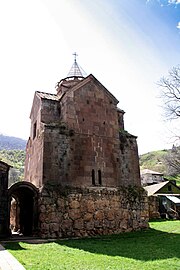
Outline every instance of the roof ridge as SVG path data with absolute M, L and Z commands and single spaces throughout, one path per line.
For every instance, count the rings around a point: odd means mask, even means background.
M 56 96 L 58 94 L 54 93 L 50 93 L 42 91 L 36 91 L 34 92 L 41 93 L 51 95 L 55 95 Z
M 53 100 L 56 101 L 54 100 L 58 101 L 59 100 L 59 96 L 58 98 L 57 94 L 43 92 L 37 91 L 35 93 L 38 98 L 43 99 Z

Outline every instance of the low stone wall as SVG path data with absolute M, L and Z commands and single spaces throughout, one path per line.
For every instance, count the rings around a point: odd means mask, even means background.
M 144 229 L 148 227 L 148 200 L 145 192 L 140 188 L 131 188 L 133 187 L 119 189 L 101 188 L 93 188 L 78 190 L 56 188 L 50 187 L 43 188 L 40 193 L 39 204 L 39 235 L 43 238 L 80 237 L 99 235 L 114 234 L 136 230 Z

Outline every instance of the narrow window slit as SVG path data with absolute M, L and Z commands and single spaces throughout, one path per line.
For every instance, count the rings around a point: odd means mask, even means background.
M 99 185 L 102 185 L 102 179 L 101 174 L 101 170 L 98 170 L 98 181 Z
M 96 170 L 92 169 L 92 185 L 96 186 L 95 185 L 95 171 Z

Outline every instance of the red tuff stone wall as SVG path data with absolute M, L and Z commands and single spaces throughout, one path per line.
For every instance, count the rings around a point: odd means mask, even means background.
M 95 178 L 95 185 L 99 186 L 98 174 L 98 170 L 101 169 L 102 179 L 102 186 L 117 186 L 117 167 L 115 154 L 111 152 L 112 143 L 110 139 L 106 138 L 101 138 L 94 136 L 87 136 L 83 134 L 77 134 L 73 133 L 73 130 L 69 130 L 64 126 L 60 127 L 54 126 L 50 126 L 46 126 L 44 136 L 44 159 L 43 182 L 45 183 L 49 182 L 58 183 L 64 186 L 71 186 L 84 187 L 93 185 L 92 180 L 92 170 L 94 170 Z
M 101 89 L 100 90 L 98 85 L 92 82 L 78 89 L 69 90 L 60 102 L 60 117 L 61 121 L 59 123 L 48 123 L 44 128 L 44 147 L 43 162 L 44 166 L 43 173 L 43 183 L 54 182 L 64 185 L 83 187 L 95 185 L 101 185 L 105 187 L 116 187 L 122 185 L 130 185 L 128 184 L 140 185 L 139 162 L 136 140 L 133 136 L 125 134 L 122 141 L 119 135 L 124 126 L 123 117 L 124 112 L 117 109 L 114 99 Z M 92 175 L 94 172 L 94 185 L 92 182 Z M 101 182 L 99 175 L 99 170 L 101 175 Z M 123 146 L 124 151 L 120 150 Z
M 139 163 L 138 150 L 137 146 L 136 137 L 123 130 L 122 129 L 119 133 L 119 146 L 120 150 L 119 154 L 120 162 L 121 176 L 119 179 L 119 185 L 125 185 L 123 186 L 134 185 L 139 185 L 140 187 L 140 174 Z
M 75 134 L 73 130 L 69 130 L 65 125 L 46 125 L 44 135 L 44 150 L 43 155 L 44 159 L 43 166 L 43 183 L 55 183 L 60 184 L 63 186 L 74 186 L 79 187 L 96 186 L 100 185 L 98 177 L 98 170 L 101 169 L 101 185 L 105 187 L 115 187 L 123 185 L 125 186 L 132 185 L 139 185 L 139 162 L 137 154 L 137 147 L 135 138 L 131 137 L 126 139 L 124 152 L 120 152 L 120 143 L 116 146 L 116 150 L 112 151 L 112 140 L 108 138 L 101 138 L 94 136 L 90 136 Z M 95 184 L 92 183 L 92 170 L 94 170 L 95 178 Z
M 140 185 L 139 161 L 136 138 L 124 131 L 123 111 L 116 108 L 118 101 L 91 75 L 79 83 L 66 91 L 63 95 L 59 97 L 55 95 L 36 93 L 31 114 L 31 135 L 27 146 L 25 168 L 25 179 L 40 187 L 47 183 L 60 184 L 63 186 L 86 187 L 96 186 L 111 187 L 115 187 L 133 185 Z
M 31 123 L 30 136 L 26 146 L 25 172 L 24 175 L 25 180 L 30 182 L 37 186 L 37 187 L 42 186 L 42 175 L 43 155 L 43 125 L 41 121 L 41 101 L 39 97 L 35 95 L 33 103 L 33 105 L 30 116 L 31 118 Z
M 66 190 L 49 187 L 46 189 L 44 188 L 41 193 L 39 200 L 39 232 L 41 237 L 45 238 L 68 237 L 80 237 L 107 234 L 114 234 L 122 232 L 127 232 L 135 230 L 144 229 L 148 227 L 148 204 L 146 194 L 140 189 L 136 187 L 136 188 L 108 189 L 101 189 L 101 188 L 81 190 Z
M 78 89 L 69 90 L 62 100 L 61 103 L 61 117 L 64 122 L 68 123 L 68 126 L 73 129 L 78 133 L 91 135 L 111 137 L 112 138 L 118 138 L 118 133 L 119 125 L 118 121 L 117 108 L 115 102 L 110 95 L 109 97 L 106 92 L 99 88 L 97 84 L 93 82 L 91 82 Z
M 43 132 L 40 128 L 38 134 L 34 139 L 30 138 L 29 139 L 26 148 L 25 170 L 25 181 L 28 181 L 32 183 L 37 187 L 41 187 L 43 183 L 42 181 L 43 169 L 43 151 L 44 147 L 43 136 Z
M 44 146 L 44 123 L 55 123 L 59 122 L 59 102 L 54 100 L 42 99 L 36 93 L 35 95 L 31 112 L 31 124 L 30 137 L 27 144 L 26 149 L 25 172 L 25 181 L 29 181 L 35 185 L 35 186 L 40 187 L 43 185 L 44 165 L 44 150 L 47 150 Z M 47 154 L 50 155 L 51 151 Z M 50 143 L 53 144 L 53 142 Z
M 54 100 L 49 100 L 43 99 L 41 105 L 41 122 L 44 123 L 55 123 L 59 122 L 60 114 L 60 106 L 59 102 L 58 102 Z

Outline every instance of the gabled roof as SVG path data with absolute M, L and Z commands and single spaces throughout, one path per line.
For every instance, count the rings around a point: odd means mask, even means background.
M 145 186 L 144 189 L 148 192 L 148 196 L 156 195 L 158 194 L 158 190 L 159 192 L 165 185 L 170 184 L 174 186 L 178 189 L 180 190 L 178 186 L 176 186 L 173 182 L 169 181 L 164 181 L 166 182 L 162 182 L 158 184 L 148 185 L 150 186 Z M 166 195 L 168 195 L 167 193 Z
M 55 94 L 48 93 L 37 91 L 35 92 L 40 98 L 45 99 L 58 101 L 59 99 L 59 97 Z
M 143 169 L 142 171 L 141 169 L 141 174 L 152 174 L 155 175 L 153 174 L 158 175 L 163 175 L 163 173 L 161 173 L 147 169 Z
M 47 93 L 45 92 L 35 91 L 33 100 L 30 114 L 30 119 L 31 117 L 34 105 L 35 99 L 38 98 L 39 100 L 43 99 L 55 101 L 58 101 L 60 97 L 59 97 L 55 94 Z
M 147 186 L 144 187 L 144 189 L 148 192 L 148 196 L 154 195 L 154 194 L 169 182 L 170 181 L 166 181 L 158 184 L 155 184 Z
M 74 90 L 78 89 L 83 86 L 92 81 L 93 82 L 100 87 L 113 102 L 116 106 L 119 102 L 104 86 L 91 74 L 90 75 L 85 78 L 84 78 L 81 80 L 74 86 L 66 92 L 59 96 L 60 95 L 54 94 L 38 91 L 36 91 L 34 95 L 34 98 L 35 100 L 35 97 L 38 97 L 39 99 L 43 99 L 56 101 L 60 101 L 63 97 L 64 96 L 71 91 L 76 91 Z M 33 107 L 33 105 L 31 109 L 30 117 L 31 119 L 31 116 Z M 34 104 L 34 100 L 33 101 Z
M 90 75 L 89 75 L 74 86 L 69 90 L 72 91 L 76 91 L 74 90 L 78 89 L 83 86 L 92 81 L 93 82 L 97 85 L 105 92 L 108 97 L 109 95 L 109 99 L 110 97 L 116 105 L 120 102 L 119 101 L 101 84 L 91 73 Z

